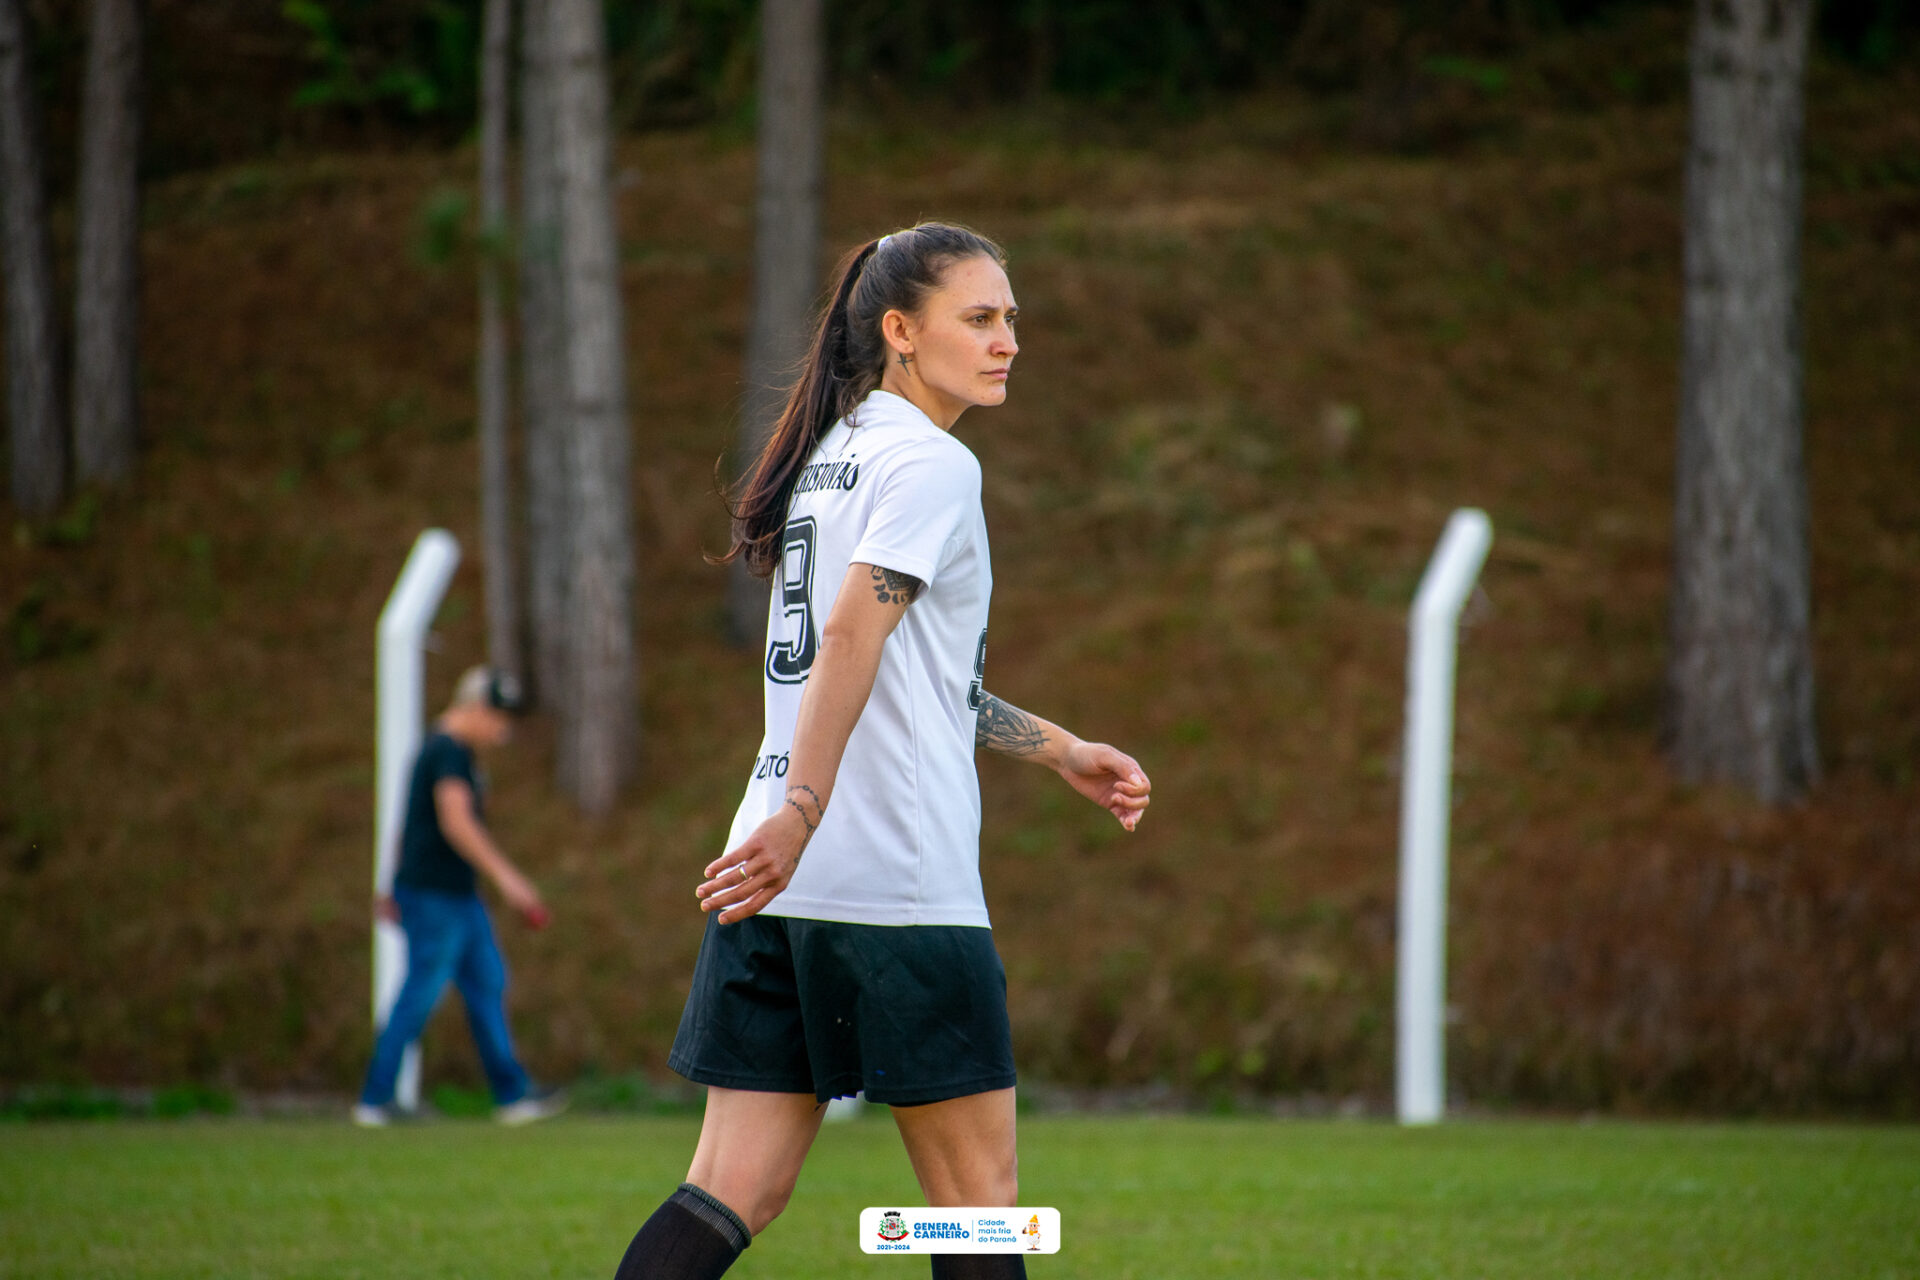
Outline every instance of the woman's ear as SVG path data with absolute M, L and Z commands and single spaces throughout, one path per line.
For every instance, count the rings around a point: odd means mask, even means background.
M 885 312 L 880 322 L 880 328 L 883 339 L 893 353 L 909 355 L 913 354 L 913 344 L 908 317 L 896 308 Z

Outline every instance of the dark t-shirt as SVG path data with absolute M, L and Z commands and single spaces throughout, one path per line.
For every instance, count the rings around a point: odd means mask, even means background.
M 467 895 L 476 892 L 475 869 L 448 842 L 440 827 L 434 801 L 434 786 L 442 779 L 457 778 L 466 782 L 473 792 L 475 818 L 483 818 L 483 786 L 472 750 L 445 732 L 434 732 L 422 746 L 411 773 L 395 885 Z

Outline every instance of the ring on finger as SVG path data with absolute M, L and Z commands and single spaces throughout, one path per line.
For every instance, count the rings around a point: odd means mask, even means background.
M 740 875 L 741 882 L 744 883 L 750 878 L 750 874 L 744 863 L 738 864 L 736 868 Z

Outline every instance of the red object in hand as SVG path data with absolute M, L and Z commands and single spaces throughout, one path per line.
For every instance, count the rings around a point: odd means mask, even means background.
M 537 931 L 545 928 L 551 923 L 551 912 L 542 904 L 536 904 L 522 913 L 523 922 L 530 928 Z

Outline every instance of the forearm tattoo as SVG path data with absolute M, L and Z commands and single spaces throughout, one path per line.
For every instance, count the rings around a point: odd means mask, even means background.
M 808 818 L 805 808 L 798 802 L 788 797 L 784 804 L 795 809 L 806 828 L 806 835 L 803 840 L 802 849 L 809 843 L 817 828 L 818 823 Z
M 1034 717 L 988 693 L 983 695 L 976 726 L 976 747 L 1015 757 L 1029 757 L 1040 753 L 1045 748 L 1047 737 L 1045 725 Z
M 824 816 L 824 806 L 815 790 L 804 784 L 792 784 L 787 787 L 784 799 L 786 805 L 795 809 L 806 828 L 806 836 L 803 841 L 802 852 L 810 841 Z M 809 818 L 805 804 L 794 797 L 796 792 L 803 792 L 812 799 L 815 810 L 814 818 Z
M 895 603 L 905 605 L 911 604 L 924 588 L 923 582 L 912 575 L 874 565 L 871 569 L 871 580 L 879 601 L 884 604 Z
M 825 806 L 814 789 L 805 784 L 790 784 L 786 789 L 786 796 L 791 801 L 795 792 L 804 792 L 813 802 L 817 817 L 823 817 Z

